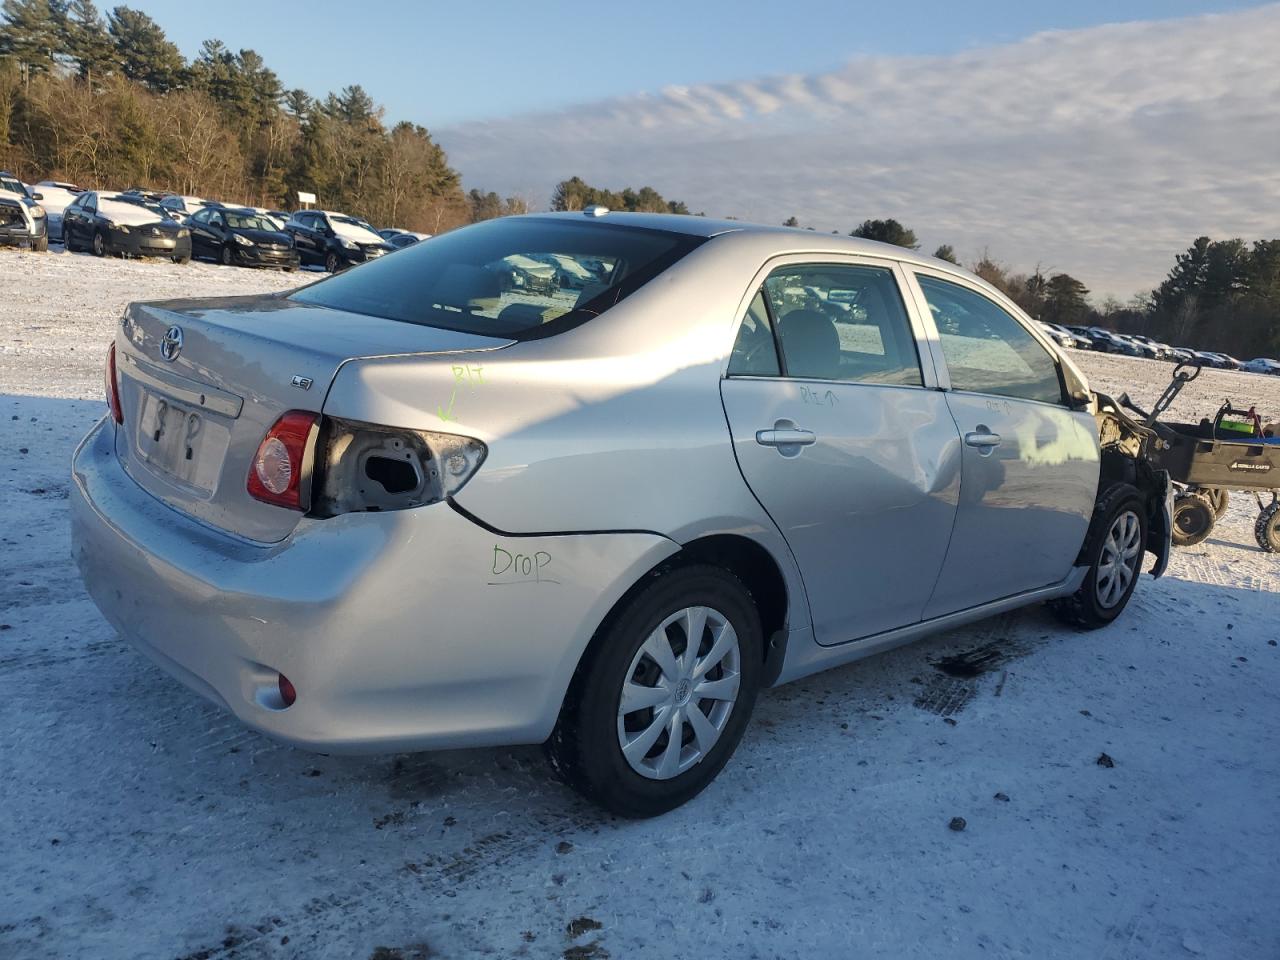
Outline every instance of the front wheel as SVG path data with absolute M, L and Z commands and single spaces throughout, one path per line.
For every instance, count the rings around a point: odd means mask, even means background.
M 713 566 L 694 566 L 665 571 L 655 576 L 619 609 L 596 637 L 575 674 L 554 731 L 544 747 L 553 768 L 570 785 L 612 813 L 631 818 L 653 817 L 680 806 L 701 792 L 724 766 L 743 735 L 755 702 L 763 660 L 763 638 L 759 615 L 748 591 L 733 574 Z
M 325 259 L 325 269 L 330 273 L 335 273 L 339 271 L 341 267 L 340 261 L 336 254 L 330 252 Z
M 229 245 L 224 245 L 221 249 L 219 258 L 220 262 L 223 266 L 229 266 L 233 265 L 233 253 Z
M 49 241 L 47 235 L 36 240 L 33 244 L 33 251 L 42 253 L 48 251 L 48 247 Z
M 93 236 L 91 249 L 94 256 L 99 257 L 105 256 L 106 252 L 106 243 L 105 238 L 101 231 L 95 231 Z
M 1065 621 L 1085 629 L 1097 629 L 1114 621 L 1125 608 L 1137 584 L 1147 537 L 1146 512 L 1141 494 L 1130 484 L 1116 484 L 1098 502 L 1086 545 L 1086 557 L 1089 563 L 1088 572 L 1075 595 L 1052 602 L 1052 609 Z

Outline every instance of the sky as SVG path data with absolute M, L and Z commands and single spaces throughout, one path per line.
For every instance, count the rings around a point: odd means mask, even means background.
M 237 0 L 192 4 L 138 1 L 189 57 L 207 36 L 259 51 L 287 85 L 320 94 L 357 82 L 387 108 L 386 119 L 423 123 L 441 141 L 466 184 L 546 204 L 554 183 L 574 174 L 607 188 L 649 185 L 699 211 L 776 223 L 792 215 L 820 230 L 846 232 L 867 217 L 896 217 L 915 229 L 928 251 L 945 241 L 969 261 L 986 252 L 1018 269 L 1064 270 L 1083 279 L 1097 298 L 1151 289 L 1196 236 L 1280 237 L 1280 4 L 1178 0 L 945 3 L 878 4 L 813 0 L 768 5 L 718 0 L 649 0 L 637 18 L 634 5 L 574 2 L 546 3 L 267 3 Z

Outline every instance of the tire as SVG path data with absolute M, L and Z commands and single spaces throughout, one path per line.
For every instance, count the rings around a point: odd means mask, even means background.
M 1262 509 L 1255 524 L 1255 537 L 1261 549 L 1269 553 L 1280 553 L 1280 501 L 1276 501 Z
M 64 229 L 64 249 L 68 252 L 74 253 L 79 252 L 81 248 L 75 242 L 71 232 Z
M 282 268 L 284 273 L 290 273 L 294 272 L 295 268 L 291 266 L 287 266 Z
M 1200 492 L 1206 496 L 1214 510 L 1215 515 L 1215 519 L 1221 519 L 1225 514 L 1229 506 L 1230 498 L 1229 491 L 1223 488 L 1203 488 Z
M 49 240 L 47 235 L 36 240 L 33 245 L 33 251 L 41 253 L 48 252 Z
M 1115 484 L 1099 499 L 1083 551 L 1089 562 L 1088 572 L 1076 594 L 1051 602 L 1051 608 L 1063 620 L 1081 629 L 1096 629 L 1112 623 L 1125 609 L 1140 576 L 1147 535 L 1147 522 L 1145 504 L 1139 491 L 1130 484 Z
M 341 262 L 335 253 L 329 253 L 325 259 L 325 268 L 328 273 L 337 273 L 341 268 Z
M 91 244 L 91 251 L 95 257 L 104 257 L 107 251 L 105 238 L 101 231 L 95 231 L 93 237 Z
M 569 785 L 610 812 L 627 818 L 648 818 L 667 812 L 692 799 L 711 782 L 733 753 L 749 721 L 760 681 L 764 647 L 760 618 L 749 592 L 733 574 L 715 566 L 700 565 L 671 569 L 655 575 L 623 602 L 600 629 L 576 670 L 554 731 L 543 747 L 554 770 Z M 688 621 L 698 624 L 698 610 L 705 619 L 699 649 L 702 657 L 691 664 L 692 671 L 704 671 L 699 682 L 684 665 Z M 621 697 L 627 687 L 643 702 L 653 696 L 660 698 L 620 716 Z M 671 722 L 662 720 L 663 713 L 679 724 L 680 746 L 672 751 Z M 696 697 L 703 684 L 731 697 Z M 623 738 L 637 746 L 629 760 L 623 749 Z M 695 712 L 701 716 L 697 734 L 689 718 Z M 700 739 L 718 732 L 705 748 Z M 737 691 L 731 688 L 736 667 Z
M 190 262 L 191 258 L 190 256 L 182 255 L 174 255 L 171 260 L 176 264 L 184 265 Z
M 219 262 L 224 266 L 232 266 L 234 261 L 233 253 L 229 245 L 224 245 L 221 249 L 219 256 Z
M 1201 493 L 1184 493 L 1175 498 L 1172 517 L 1172 545 L 1183 547 L 1197 545 L 1207 538 L 1212 531 L 1217 517 L 1212 503 L 1208 497 Z

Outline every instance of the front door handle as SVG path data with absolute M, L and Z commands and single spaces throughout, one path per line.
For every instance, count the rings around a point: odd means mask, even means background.
M 964 439 L 965 444 L 978 449 L 981 455 L 985 456 L 990 454 L 1000 444 L 1002 439 L 1000 435 L 993 432 L 984 427 L 980 426 L 977 430 L 965 434 Z

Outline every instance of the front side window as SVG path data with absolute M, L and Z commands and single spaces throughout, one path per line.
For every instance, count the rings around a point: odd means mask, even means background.
M 1012 316 L 990 299 L 961 285 L 923 275 L 917 275 L 937 328 L 953 389 L 1058 404 L 1063 404 L 1063 393 L 1056 362 L 1046 349 Z
M 528 339 L 557 333 L 595 317 L 649 281 L 703 242 L 702 238 L 671 232 L 598 223 L 579 223 L 562 219 L 502 218 L 463 228 L 404 249 L 399 255 L 373 261 L 308 286 L 291 295 L 293 300 L 402 321 L 483 335 Z M 561 279 L 570 274 L 575 278 L 570 284 Z
M 777 268 L 768 277 L 740 331 L 734 354 L 736 364 L 745 356 L 768 357 L 763 338 L 756 330 L 762 324 L 752 316 L 761 312 L 767 302 L 766 321 L 772 321 L 781 350 L 782 376 L 891 385 L 922 385 L 922 378 L 915 341 L 893 271 L 886 267 L 838 264 L 802 264 Z
M 209 209 L 205 208 L 193 214 L 191 218 L 192 221 L 198 223 L 205 224 L 209 222 L 211 214 Z

